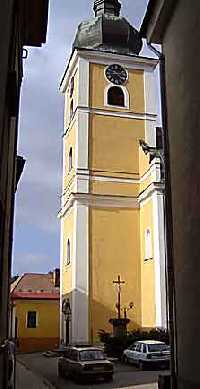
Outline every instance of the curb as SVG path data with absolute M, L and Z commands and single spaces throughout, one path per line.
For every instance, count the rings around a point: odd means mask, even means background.
M 23 361 L 19 360 L 17 360 L 17 363 L 20 364 L 26 368 L 26 370 L 31 372 L 32 373 L 41 380 L 44 385 L 49 389 L 55 389 L 57 388 L 53 385 L 45 378 L 40 375 L 27 366 Z

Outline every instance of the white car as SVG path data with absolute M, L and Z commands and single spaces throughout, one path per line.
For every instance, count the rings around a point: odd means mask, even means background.
M 163 367 L 169 367 L 170 357 L 170 347 L 163 342 L 150 340 L 146 341 L 138 341 L 136 342 L 123 352 L 123 356 L 122 358 L 125 363 L 134 363 L 138 365 L 141 370 L 146 366 L 153 365 L 160 365 Z

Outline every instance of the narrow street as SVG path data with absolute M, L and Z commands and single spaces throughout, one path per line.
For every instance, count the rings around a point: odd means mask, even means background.
M 16 389 L 45 389 L 50 388 L 48 389 L 54 388 L 45 383 L 43 378 L 41 378 L 35 374 L 35 373 L 28 369 L 22 364 L 21 363 L 17 363 L 16 369 Z
M 140 371 L 133 366 L 129 366 L 118 363 L 115 366 L 115 373 L 113 382 L 109 383 L 97 382 L 93 384 L 78 384 L 72 381 L 65 380 L 57 377 L 57 358 L 47 358 L 37 353 L 35 354 L 24 354 L 18 355 L 17 359 L 25 365 L 35 374 L 39 377 L 42 377 L 48 381 L 57 389 L 65 389 L 67 385 L 71 389 L 82 389 L 80 388 L 89 389 L 96 388 L 100 389 L 107 388 L 115 388 L 124 389 L 128 388 L 133 389 L 157 389 L 158 375 L 162 372 L 158 371 Z M 35 386 L 34 389 L 40 389 L 40 386 Z M 23 386 L 18 386 L 17 389 L 23 388 Z M 27 389 L 32 389 L 29 384 Z

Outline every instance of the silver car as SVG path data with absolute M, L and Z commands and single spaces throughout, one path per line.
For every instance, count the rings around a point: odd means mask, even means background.
M 93 347 L 70 346 L 63 351 L 63 355 L 58 359 L 58 375 L 62 377 L 71 377 L 78 380 L 86 378 L 102 378 L 106 381 L 109 381 L 113 379 L 113 364 L 105 358 L 103 351 L 99 348 Z
M 147 341 L 137 341 L 131 346 L 123 352 L 123 361 L 126 363 L 134 363 L 139 366 L 141 370 L 145 367 L 154 365 L 158 365 L 162 367 L 169 367 L 170 357 L 170 347 L 163 342 L 149 340 Z

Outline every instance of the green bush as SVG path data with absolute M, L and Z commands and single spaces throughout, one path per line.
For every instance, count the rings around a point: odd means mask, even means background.
M 138 330 L 130 332 L 123 336 L 119 337 L 114 337 L 109 333 L 105 332 L 104 330 L 100 330 L 98 333 L 101 342 L 104 343 L 105 351 L 106 354 L 111 357 L 121 358 L 123 351 L 136 341 L 143 340 L 155 340 L 164 342 L 169 345 L 169 335 L 167 331 L 162 329 L 151 329 L 153 330 L 146 331 L 142 330 Z

